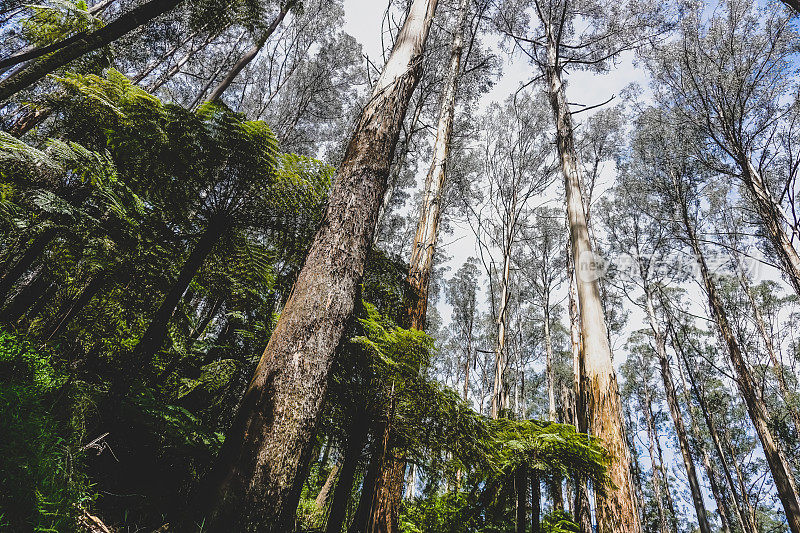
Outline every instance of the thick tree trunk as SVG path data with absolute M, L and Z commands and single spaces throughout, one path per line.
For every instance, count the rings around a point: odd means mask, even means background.
M 792 533 L 800 533 L 800 498 L 791 468 L 783 452 L 776 441 L 768 424 L 769 419 L 766 407 L 757 392 L 757 388 L 728 320 L 726 311 L 717 291 L 716 286 L 709 271 L 701 248 L 684 205 L 683 216 L 684 227 L 699 266 L 702 279 L 707 295 L 710 312 L 718 327 L 719 332 L 726 345 L 730 362 L 736 376 L 736 383 L 744 400 L 751 420 L 759 437 L 766 460 L 770 468 L 777 491 L 785 512 Z
M 385 187 L 390 163 L 408 102 L 418 80 L 419 66 L 437 2 L 433 0 L 415 0 L 389 59 L 356 128 L 336 177 L 323 224 L 316 234 L 305 262 L 238 411 L 234 424 L 226 439 L 217 466 L 215 508 L 211 521 L 212 531 L 285 531 L 293 520 L 295 509 L 287 507 L 287 499 L 294 486 L 299 485 L 298 474 L 310 448 L 311 436 L 319 416 L 335 351 L 354 309 L 355 298 Z
M 218 100 L 233 82 L 239 74 L 258 54 L 270 37 L 283 21 L 291 7 L 295 4 L 297 0 L 285 0 L 281 5 L 278 15 L 273 20 L 255 44 L 248 50 L 243 55 L 234 65 L 228 73 L 212 92 L 208 99 L 211 102 Z
M 623 426 L 621 404 L 598 282 L 592 271 L 592 250 L 582 202 L 580 179 L 571 118 L 565 95 L 553 37 L 548 35 L 548 52 L 549 64 L 545 72 L 548 84 L 548 92 L 556 125 L 556 141 L 565 183 L 572 257 L 575 273 L 581 324 L 582 352 L 585 375 L 587 408 L 591 433 L 600 438 L 613 459 L 608 472 L 615 489 L 597 496 L 597 520 L 599 533 L 639 533 L 641 528 L 630 471 L 630 459 Z
M 49 55 L 38 59 L 24 69 L 5 79 L 0 82 L 0 102 L 4 101 L 20 91 L 30 86 L 48 74 L 89 52 L 96 50 L 112 42 L 133 30 L 143 25 L 178 6 L 181 0 L 150 0 L 118 18 L 102 28 L 88 34 L 78 34 L 72 42 Z
M 181 271 L 153 317 L 147 329 L 133 350 L 125 372 L 132 370 L 134 365 L 145 365 L 149 363 L 152 357 L 160 348 L 166 337 L 168 329 L 168 323 L 186 290 L 197 272 L 218 241 L 227 229 L 227 220 L 223 218 L 211 219 L 203 234 L 181 267 Z
M 58 232 L 55 228 L 50 228 L 43 231 L 33 239 L 31 243 L 20 258 L 3 275 L 0 279 L 0 306 L 7 299 L 15 283 L 24 274 L 29 270 L 34 263 L 42 254 L 53 239 L 57 236 Z
M 645 287 L 645 300 L 647 313 L 651 330 L 655 338 L 656 350 L 659 361 L 661 375 L 667 402 L 674 425 L 683 460 L 687 473 L 687 477 L 701 533 L 711 533 L 711 530 L 694 461 L 692 457 L 688 439 L 673 380 L 669 361 L 666 351 L 665 338 L 656 318 L 651 290 L 646 277 L 642 273 L 643 283 Z

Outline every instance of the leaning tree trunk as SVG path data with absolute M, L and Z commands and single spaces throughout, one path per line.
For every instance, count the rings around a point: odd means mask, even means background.
M 433 153 L 433 159 L 426 178 L 423 200 L 412 249 L 408 278 L 411 294 L 408 316 L 410 328 L 424 331 L 433 261 L 436 247 L 447 168 L 448 156 L 452 135 L 457 93 L 464 43 L 464 30 L 467 18 L 468 0 L 460 0 L 458 24 L 452 43 L 449 71 L 441 103 L 437 132 Z M 381 505 L 374 511 L 381 531 L 397 531 L 398 507 L 401 501 L 405 460 L 390 455 L 385 462 L 385 470 L 380 477 L 377 502 Z
M 335 488 L 326 525 L 326 533 L 341 533 L 346 517 L 346 513 L 355 478 L 355 474 L 368 433 L 368 425 L 362 420 L 354 420 L 349 432 L 347 446 L 344 452 L 339 471 L 338 481 Z
M 666 350 L 666 342 L 662 331 L 657 322 L 651 289 L 644 273 L 642 273 L 643 284 L 645 285 L 645 304 L 651 330 L 655 338 L 656 350 L 660 366 L 660 371 L 667 401 L 676 432 L 679 445 L 686 470 L 691 494 L 701 533 L 711 533 L 711 528 L 709 523 L 694 461 L 690 452 L 689 442 L 678 401 L 676 390 L 672 377 L 670 365 Z
M 718 481 L 718 475 L 716 468 L 713 464 L 706 448 L 706 442 L 702 435 L 694 413 L 692 407 L 690 394 L 686 378 L 684 374 L 682 365 L 679 360 L 677 365 L 682 385 L 683 395 L 687 408 L 691 430 L 697 447 L 700 452 L 702 460 L 720 516 L 722 533 L 731 533 L 730 526 L 731 522 L 730 509 Z M 744 530 L 744 526 L 742 522 L 742 530 Z
M 591 265 L 592 251 L 583 205 L 573 127 L 558 62 L 554 37 L 548 34 L 548 66 L 545 72 L 548 84 L 548 93 L 556 125 L 556 141 L 565 183 L 571 249 L 576 281 L 583 346 L 582 353 L 586 387 L 585 396 L 591 434 L 600 438 L 613 459 L 608 474 L 616 489 L 597 494 L 597 520 L 599 533 L 638 533 L 641 529 L 630 470 L 630 456 L 624 432 L 621 403 L 612 357 L 598 281 L 588 269 Z
M 785 4 L 791 8 L 795 13 L 800 13 L 800 1 L 798 0 L 783 0 Z
M 173 9 L 180 4 L 181 0 L 152 0 L 135 8 L 102 28 L 87 34 L 79 34 L 78 38 L 54 52 L 35 61 L 24 69 L 5 79 L 0 82 L 0 102 L 4 101 L 20 91 L 30 86 L 52 72 L 87 53 L 94 51 L 110 43 L 161 15 Z
M 242 56 L 234 65 L 225 77 L 212 92 L 207 101 L 213 102 L 220 99 L 223 94 L 233 82 L 239 74 L 258 54 L 264 46 L 270 37 L 282 22 L 291 8 L 298 0 L 287 0 L 282 3 L 278 14 L 254 45 L 242 55 Z
M 756 210 L 779 259 L 782 267 L 797 295 L 800 296 L 800 256 L 794 247 L 791 239 L 783 227 L 783 216 L 778 203 L 769 190 L 762 176 L 742 152 L 738 157 L 743 179 L 753 199 Z
M 768 425 L 769 418 L 767 409 L 758 393 L 757 388 L 727 317 L 727 313 L 717 291 L 716 286 L 709 271 L 695 231 L 689 220 L 688 213 L 684 205 L 682 213 L 684 228 L 700 268 L 701 277 L 706 291 L 711 314 L 726 345 L 730 362 L 736 376 L 736 383 L 744 400 L 751 420 L 759 437 L 765 457 L 771 472 L 792 533 L 800 533 L 800 498 L 791 468 Z
M 203 234 L 182 266 L 178 276 L 153 317 L 145 332 L 133 350 L 124 369 L 123 379 L 129 379 L 136 365 L 147 365 L 164 342 L 168 329 L 168 324 L 184 293 L 199 269 L 227 228 L 227 221 L 223 218 L 210 219 Z
M 438 0 L 414 0 L 391 55 L 354 132 L 337 175 L 322 225 L 314 238 L 305 262 L 240 406 L 221 452 L 215 475 L 216 494 L 210 525 L 216 531 L 286 531 L 294 520 L 295 510 L 287 503 L 301 485 L 299 475 L 311 449 L 311 438 L 319 416 L 335 351 L 354 309 L 355 299 L 385 188 L 390 163 L 410 97 L 417 83 L 421 59 Z
M 0 277 L 0 306 L 5 302 L 18 279 L 29 270 L 34 263 L 42 254 L 50 243 L 58 234 L 57 228 L 48 228 L 40 233 L 36 236 L 20 258 Z
M 723 472 L 728 488 L 732 495 L 737 518 L 741 531 L 755 530 L 754 524 L 750 524 L 749 519 L 744 513 L 743 506 L 737 493 L 732 474 L 721 444 L 721 440 L 717 432 L 712 413 L 708 409 L 703 392 L 691 370 L 689 361 L 678 338 L 673 325 L 669 323 L 670 334 L 675 348 L 684 364 L 690 382 L 691 390 L 694 394 L 708 430 Z

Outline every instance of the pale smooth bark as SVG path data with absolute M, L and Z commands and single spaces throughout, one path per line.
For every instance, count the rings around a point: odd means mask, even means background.
M 579 170 L 574 142 L 574 131 L 561 76 L 561 67 L 558 62 L 554 37 L 548 30 L 547 42 L 549 63 L 546 69 L 547 87 L 556 125 L 556 142 L 565 184 L 572 259 L 575 268 L 577 296 L 581 321 L 582 356 L 586 387 L 585 396 L 591 434 L 601 438 L 612 459 L 608 474 L 616 488 L 597 495 L 597 520 L 600 533 L 640 533 L 641 527 L 630 470 L 630 456 L 624 432 L 621 403 L 612 357 L 598 281 L 587 270 L 592 257 L 592 249 L 582 201 Z
M 652 481 L 655 500 L 659 517 L 659 526 L 661 533 L 675 533 L 675 531 L 670 529 L 666 510 L 664 504 L 664 496 L 665 482 L 663 468 L 663 463 L 656 451 L 656 441 L 658 438 L 653 418 L 652 405 L 652 399 L 649 390 L 645 384 L 643 398 L 641 398 L 641 406 L 644 412 L 645 416 L 648 441 L 648 452 L 650 456 L 653 477 Z
M 302 472 L 311 452 L 312 435 L 321 411 L 329 372 L 346 325 L 354 310 L 355 300 L 385 189 L 390 164 L 410 97 L 419 79 L 419 67 L 438 0 L 414 0 L 391 55 L 358 122 L 334 182 L 323 223 L 313 240 L 306 260 L 257 368 L 225 441 L 212 483 L 216 487 L 210 524 L 213 531 L 262 531 L 278 533 L 289 529 L 294 520 L 296 495 L 302 487 Z

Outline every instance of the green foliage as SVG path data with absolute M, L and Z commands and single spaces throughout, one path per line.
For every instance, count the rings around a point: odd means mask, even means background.
M 0 484 L 4 487 L 0 494 L 0 528 L 16 531 L 32 530 L 37 531 L 67 532 L 75 529 L 75 516 L 79 506 L 86 504 L 91 498 L 89 484 L 81 466 L 83 458 L 80 443 L 81 434 L 77 422 L 60 412 L 70 396 L 70 385 L 66 375 L 56 369 L 51 356 L 36 350 L 21 338 L 0 330 L 0 435 Z
M 552 511 L 543 517 L 541 521 L 541 529 L 542 533 L 579 533 L 580 529 L 579 524 L 575 523 L 571 515 L 564 511 Z

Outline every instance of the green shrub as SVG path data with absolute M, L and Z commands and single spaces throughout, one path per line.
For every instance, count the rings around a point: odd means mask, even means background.
M 79 505 L 90 497 L 86 477 L 81 470 L 80 449 L 71 427 L 73 422 L 69 415 L 59 417 L 59 413 L 69 412 L 69 389 L 70 385 L 66 376 L 56 371 L 49 356 L 36 350 L 20 337 L 0 331 L 0 437 L 0 528 L 15 531 L 39 531 L 68 532 L 75 529 L 75 516 Z

